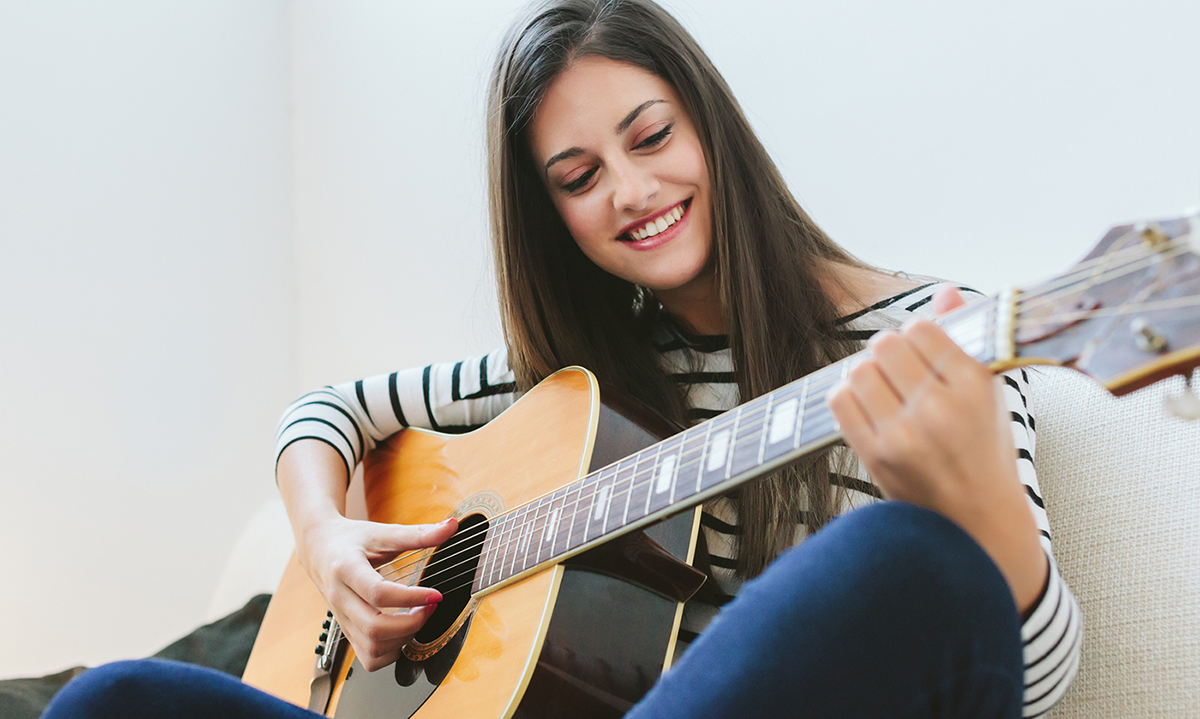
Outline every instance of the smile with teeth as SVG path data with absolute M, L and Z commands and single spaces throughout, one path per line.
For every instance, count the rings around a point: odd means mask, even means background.
M 669 227 L 673 225 L 681 219 L 685 212 L 684 204 L 680 204 L 665 214 L 653 220 L 646 223 L 642 228 L 631 230 L 628 234 L 635 241 L 639 241 L 656 235 L 664 231 Z

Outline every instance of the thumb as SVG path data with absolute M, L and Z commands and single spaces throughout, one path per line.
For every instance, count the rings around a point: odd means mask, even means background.
M 934 293 L 932 302 L 935 312 L 940 316 L 945 314 L 964 305 L 965 301 L 962 297 L 957 288 L 948 284 L 942 284 Z

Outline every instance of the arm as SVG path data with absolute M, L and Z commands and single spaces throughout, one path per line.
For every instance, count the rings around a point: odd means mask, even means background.
M 886 496 L 931 508 L 956 522 L 986 550 L 1009 583 L 1017 610 L 1022 613 L 1026 666 L 1026 716 L 1041 714 L 1062 696 L 1078 664 L 1080 626 L 1078 610 L 1050 558 L 1048 526 L 1038 494 L 1032 464 L 1033 441 L 1020 392 L 1020 372 L 995 381 L 986 369 L 961 352 L 935 325 L 915 321 L 900 332 L 879 333 L 869 344 L 873 357 L 852 370 L 847 385 L 832 398 L 831 405 L 845 436 Z M 1014 429 L 1014 414 L 1020 414 L 1025 424 Z M 1015 464 L 1018 445 L 1026 452 Z
M 384 579 L 372 568 L 404 551 L 439 545 L 455 532 L 454 522 L 409 527 L 353 520 L 345 518 L 345 491 L 353 468 L 376 444 L 409 425 L 451 432 L 463 431 L 485 423 L 514 401 L 516 393 L 503 349 L 485 357 L 393 373 L 310 392 L 289 406 L 281 419 L 277 442 L 277 481 L 296 537 L 297 557 L 339 621 L 363 665 L 371 671 L 394 661 L 404 643 L 422 626 L 441 597 L 435 590 L 406 586 Z

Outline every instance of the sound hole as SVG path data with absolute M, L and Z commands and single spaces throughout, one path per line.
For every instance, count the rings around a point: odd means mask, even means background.
M 449 630 L 470 600 L 472 583 L 474 579 L 488 525 L 487 519 L 483 515 L 473 514 L 461 519 L 456 533 L 436 550 L 423 570 L 419 585 L 435 589 L 442 593 L 443 599 L 428 621 L 414 636 L 416 642 L 422 644 L 432 643 Z

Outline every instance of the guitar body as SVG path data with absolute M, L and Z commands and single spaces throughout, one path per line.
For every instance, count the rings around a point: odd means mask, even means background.
M 320 596 L 294 558 L 269 607 L 243 680 L 296 704 L 339 717 L 550 717 L 568 712 L 575 717 L 619 717 L 651 687 L 672 655 L 683 602 L 699 585 L 703 576 L 687 565 L 696 544 L 699 511 L 694 509 L 640 532 L 630 533 L 561 562 L 472 596 L 469 579 L 449 586 L 422 580 L 421 571 L 434 555 L 429 549 L 393 580 L 439 587 L 447 597 L 396 664 L 368 674 L 344 645 L 329 672 L 314 671 L 314 649 L 327 611 Z M 434 523 L 451 516 L 461 519 L 459 534 L 673 434 L 677 428 L 615 396 L 601 399 L 596 379 L 584 369 L 566 369 L 545 380 L 487 426 L 462 436 L 407 429 L 369 454 L 363 479 L 368 517 L 374 521 L 407 524 Z

